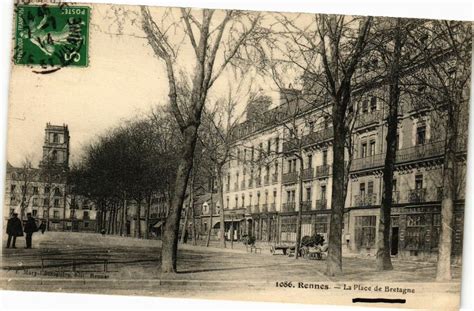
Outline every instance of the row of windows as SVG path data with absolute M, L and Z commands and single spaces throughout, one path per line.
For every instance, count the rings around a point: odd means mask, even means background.
M 38 186 L 26 187 L 23 185 L 19 187 L 21 193 L 25 193 L 26 189 L 31 190 L 31 193 L 34 195 L 39 195 L 39 188 Z M 53 194 L 55 196 L 61 196 L 62 194 L 61 190 L 57 187 L 55 189 L 54 187 Z M 17 185 L 16 184 L 12 184 L 10 187 L 10 192 L 13 193 L 18 189 Z M 49 186 L 45 186 L 44 189 L 43 193 L 46 194 L 50 194 L 51 189 Z

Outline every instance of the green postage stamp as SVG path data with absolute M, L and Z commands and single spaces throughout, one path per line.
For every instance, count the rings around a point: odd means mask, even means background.
M 56 67 L 75 66 L 84 67 L 88 65 L 88 36 L 89 28 L 90 8 L 85 6 L 73 6 L 63 5 L 55 6 L 21 5 L 17 7 L 16 13 L 15 47 L 14 60 L 15 64 L 32 65 L 38 65 L 44 68 L 51 67 Z

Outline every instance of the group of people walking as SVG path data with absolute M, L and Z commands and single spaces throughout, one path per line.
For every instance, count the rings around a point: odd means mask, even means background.
M 31 249 L 32 247 L 32 237 L 34 233 L 40 231 L 44 233 L 46 229 L 46 224 L 44 221 L 37 227 L 36 221 L 33 217 L 31 213 L 27 213 L 27 219 L 23 226 L 21 219 L 18 218 L 18 213 L 13 213 L 11 218 L 7 221 L 7 228 L 6 232 L 8 236 L 6 248 L 16 248 L 16 238 L 24 235 L 25 233 L 26 247 L 24 248 Z

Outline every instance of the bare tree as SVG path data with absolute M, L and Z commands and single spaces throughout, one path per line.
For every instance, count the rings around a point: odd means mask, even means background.
M 472 26 L 470 22 L 447 21 L 433 21 L 418 28 L 416 32 L 411 34 L 413 47 L 420 51 L 422 62 L 426 65 L 411 76 L 409 82 L 412 87 L 412 95 L 418 99 L 417 105 L 434 109 L 445 123 L 444 128 L 445 132 L 444 137 L 445 143 L 442 178 L 441 229 L 438 248 L 437 281 L 451 280 L 451 257 L 452 247 L 454 203 L 458 181 L 456 177 L 458 154 L 465 150 L 466 138 L 462 134 L 467 128 L 467 122 L 471 72 L 472 44 Z
M 19 182 L 20 186 L 15 192 L 19 192 L 20 212 L 20 219 L 24 219 L 26 215 L 25 216 L 25 211 L 29 205 L 33 194 L 31 189 L 32 185 L 35 180 L 35 171 L 32 166 L 32 162 L 29 156 L 25 156 L 21 164 L 21 167 L 16 171 L 15 178 Z
M 253 35 L 261 19 L 260 14 L 234 11 L 219 12 L 219 15 L 213 10 L 193 10 L 181 9 L 181 21 L 172 21 L 172 25 L 168 27 L 156 22 L 153 15 L 147 7 L 142 7 L 141 11 L 143 19 L 142 28 L 155 55 L 165 64 L 168 80 L 170 106 L 183 137 L 183 143 L 179 157 L 173 196 L 163 238 L 161 271 L 165 273 L 176 273 L 176 264 L 179 226 L 183 202 L 192 165 L 194 152 L 202 113 L 209 90 L 228 65 L 239 52 L 242 47 L 254 42 L 257 38 Z M 195 58 L 195 66 L 186 78 L 190 79 L 192 86 L 186 104 L 178 103 L 178 83 L 176 70 L 179 48 L 171 41 L 169 31 L 173 26 L 182 27 L 192 47 Z M 186 116 L 184 104 L 187 108 L 188 113 Z M 223 53 L 222 57 L 217 57 L 218 53 Z M 221 65 L 217 64 L 216 60 L 221 60 Z

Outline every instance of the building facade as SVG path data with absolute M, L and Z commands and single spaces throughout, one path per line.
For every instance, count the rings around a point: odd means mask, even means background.
M 267 111 L 264 117 L 257 121 L 248 119 L 240 127 L 235 136 L 235 159 L 229 163 L 224 183 L 226 187 L 224 211 L 240 210 L 242 220 L 237 224 L 238 236 L 246 234 L 255 236 L 257 240 L 275 243 L 295 243 L 298 209 L 302 210 L 302 236 L 318 233 L 327 238 L 329 229 L 332 181 L 332 147 L 333 131 L 330 119 L 331 106 L 325 103 L 307 105 L 304 92 L 283 90 L 282 101 L 278 106 Z M 391 252 L 395 257 L 436 258 L 440 225 L 440 208 L 442 196 L 442 179 L 445 139 L 443 113 L 407 100 L 402 100 L 397 135 L 397 149 L 393 188 L 393 197 L 391 231 Z M 382 177 L 385 158 L 387 125 L 387 107 L 388 87 L 382 86 L 354 97 L 357 101 L 350 146 L 346 150 L 346 164 L 348 173 L 343 232 L 343 251 L 352 253 L 375 254 L 383 182 Z M 453 254 L 460 255 L 462 248 L 463 214 L 465 190 L 466 158 L 466 135 L 459 138 L 457 150 L 455 213 L 454 217 Z M 463 127 L 460 133 L 467 132 L 467 119 L 458 126 Z
M 39 164 L 39 168 L 34 168 L 31 163 L 24 162 L 21 167 L 15 167 L 7 162 L 4 210 L 4 226 L 12 213 L 16 213 L 24 220 L 27 213 L 31 213 L 38 221 L 44 221 L 48 223 L 49 230 L 56 231 L 95 231 L 96 227 L 95 220 L 96 215 L 94 203 L 84 197 L 71 194 L 68 188 L 67 179 L 67 173 L 69 166 L 69 145 L 70 137 L 67 125 L 58 126 L 47 123 L 46 125 L 42 159 Z

